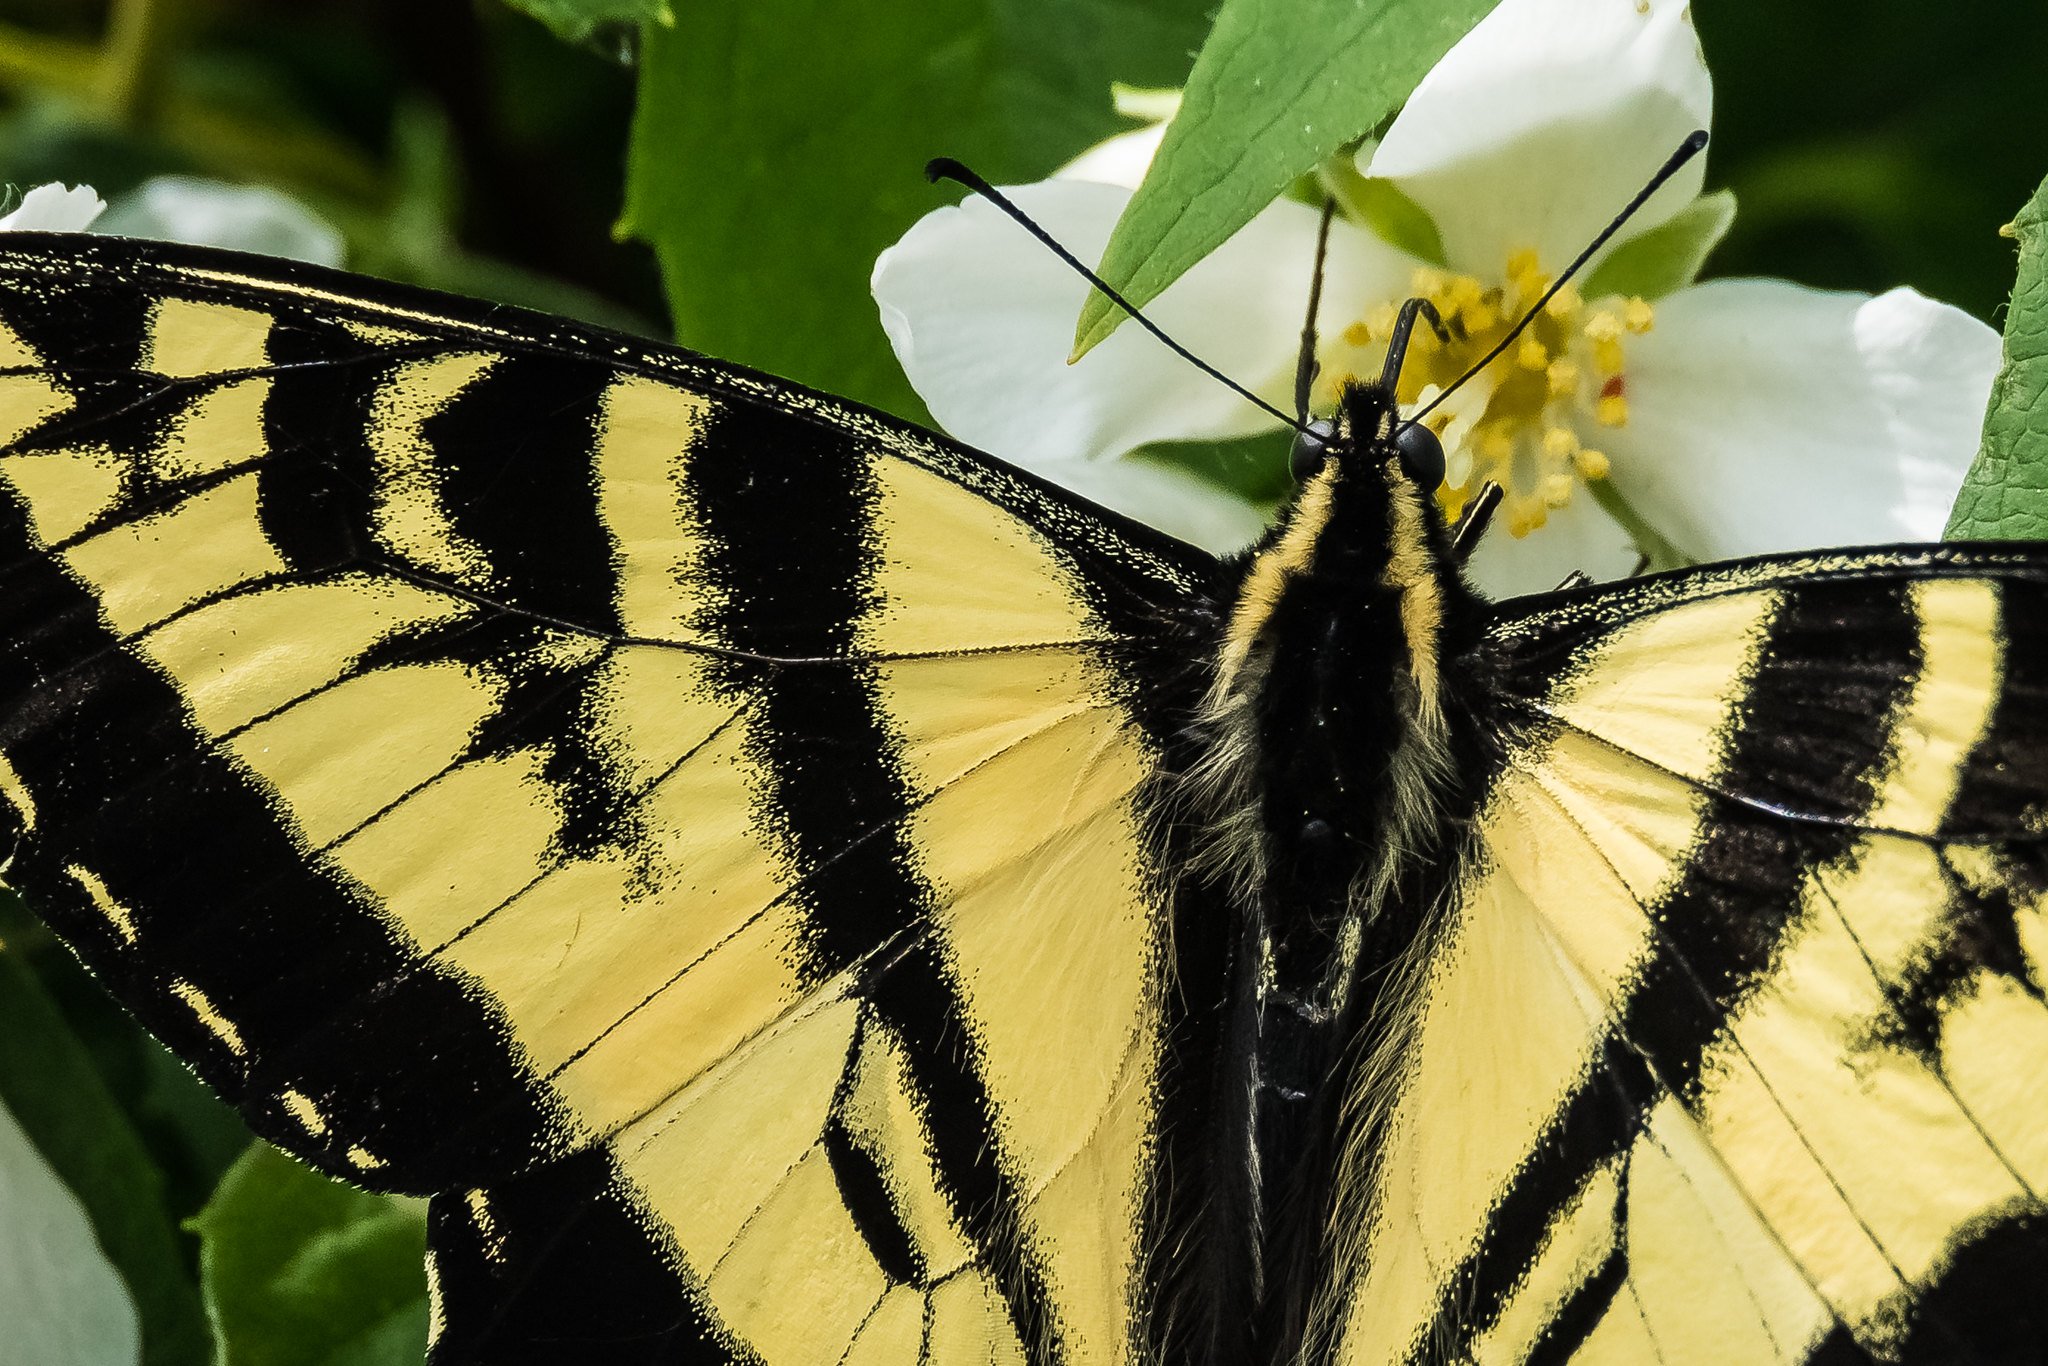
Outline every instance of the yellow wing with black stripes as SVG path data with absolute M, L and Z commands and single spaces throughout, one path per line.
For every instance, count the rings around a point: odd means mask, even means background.
M 1917 549 L 1757 561 L 1491 607 L 1464 590 L 1429 501 L 1392 447 L 1391 397 L 1346 392 L 1359 416 L 1266 543 L 1227 565 L 883 416 L 673 349 L 279 262 L 119 240 L 0 234 L 0 805 L 16 884 L 127 1004 L 274 1142 L 358 1184 L 429 1194 L 437 1362 L 576 1360 L 848 1366 L 2037 1361 L 2048 1335 L 2048 548 Z
M 1117 1361 L 1133 1344 L 1163 1045 L 1171 1026 L 1163 871 L 1144 834 L 1172 687 L 1212 561 L 883 418 L 680 352 L 256 259 L 109 240 L 9 234 L 0 245 L 0 775 L 14 847 L 8 874 L 123 999 L 271 1139 L 329 1172 L 375 1187 L 429 1193 L 438 1359 L 944 1363 Z
M 1334 1359 L 1359 1366 L 1449 1361 L 1610 1363 L 1967 1362 L 2038 1360 L 2048 1337 L 2048 921 L 2048 566 L 2037 547 L 1980 548 L 1763 561 L 1505 608 L 1466 662 L 1485 683 L 1495 771 L 1475 809 L 1470 852 L 1411 994 L 1391 1021 L 1401 1055 L 1377 1142 L 1354 1193 L 1350 1276 L 1325 1325 Z

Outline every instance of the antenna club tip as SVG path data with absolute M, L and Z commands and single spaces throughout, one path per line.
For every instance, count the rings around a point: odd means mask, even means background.
M 959 163 L 950 158 L 938 157 L 928 161 L 923 168 L 924 175 L 928 182 L 933 183 L 950 178 L 959 167 Z
M 1710 139 L 1708 131 L 1704 129 L 1697 129 L 1689 135 L 1684 144 L 1689 151 L 1696 153 L 1707 145 Z

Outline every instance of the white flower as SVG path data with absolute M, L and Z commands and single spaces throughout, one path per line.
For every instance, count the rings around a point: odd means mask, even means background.
M 118 199 L 97 228 L 104 233 L 228 248 L 333 266 L 342 263 L 345 246 L 341 232 L 298 202 L 273 189 L 192 177 L 158 176 Z
M 1725 200 L 1698 200 L 1704 172 L 1697 159 L 1660 190 L 1509 351 L 1432 414 L 1449 456 L 1448 510 L 1492 477 L 1509 495 L 1470 568 L 1494 594 L 1547 589 L 1576 568 L 1600 578 L 1627 573 L 1653 538 L 1696 560 L 1828 544 L 1936 538 L 1972 454 L 2000 353 L 1997 335 L 1966 315 L 1901 288 L 1874 299 L 1760 280 L 1716 281 L 1649 298 L 1580 295 L 1613 253 L 1678 217 L 1725 228 Z M 1381 142 L 1360 152 L 1357 177 L 1332 179 L 1362 222 L 1375 202 L 1420 206 L 1441 245 L 1434 262 L 1414 235 L 1340 219 L 1334 224 L 1320 320 L 1318 407 L 1327 410 L 1345 378 L 1377 375 L 1398 303 L 1416 293 L 1434 301 L 1454 331 L 1447 347 L 1418 328 L 1400 388 L 1404 404 L 1424 402 L 1477 360 L 1694 129 L 1710 124 L 1712 88 L 1684 0 L 1504 0 L 1420 84 Z M 1128 325 L 1071 368 L 1065 362 L 1086 285 L 991 207 L 974 200 L 927 216 L 877 262 L 873 288 L 899 360 L 938 420 L 957 436 L 1183 535 L 1192 505 L 1202 507 L 1211 549 L 1243 543 L 1257 527 L 1214 511 L 1229 495 L 1204 485 L 1195 503 L 1166 507 L 1153 465 L 1114 459 L 1149 441 L 1233 436 L 1272 427 L 1272 420 Z M 1317 211 L 1281 200 L 1167 290 L 1146 312 L 1193 351 L 1285 409 L 1307 292 Z M 1012 196 L 1085 260 L 1098 256 L 1148 152 L 1139 133 L 1112 142 L 1069 169 L 1106 184 L 1064 178 L 1018 188 Z M 1122 488 L 1103 477 L 1117 468 L 1146 472 Z
M 24 196 L 19 206 L 0 219 L 0 230 L 82 231 L 89 227 L 106 207 L 92 187 L 82 184 L 70 189 L 56 182 L 33 187 Z

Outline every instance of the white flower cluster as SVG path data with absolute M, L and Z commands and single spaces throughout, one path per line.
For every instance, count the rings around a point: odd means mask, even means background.
M 1976 443 L 2000 349 L 1995 333 L 1960 311 L 1901 288 L 1874 298 L 1766 280 L 1725 280 L 1681 287 L 1660 297 L 1585 297 L 1569 285 L 1521 340 L 1431 415 L 1448 452 L 1447 511 L 1493 478 L 1509 495 L 1471 567 L 1479 586 L 1497 594 L 1548 589 L 1575 569 L 1610 578 L 1636 566 L 1639 546 L 1608 508 L 1625 509 L 1681 554 L 1697 560 L 1831 544 L 1937 539 Z M 1389 186 L 1432 220 L 1442 256 L 1427 261 L 1352 220 L 1334 222 L 1323 294 L 1318 402 L 1326 410 L 1345 377 L 1377 375 L 1394 311 L 1407 296 L 1429 297 L 1453 326 L 1447 347 L 1418 329 L 1399 397 L 1413 409 L 1478 359 L 1693 130 L 1710 126 L 1713 89 L 1684 0 L 1505 0 L 1426 76 L 1380 142 L 1360 150 L 1357 184 Z M 930 214 L 876 262 L 872 290 L 903 368 L 942 425 L 963 439 L 1211 549 L 1230 549 L 1259 534 L 1259 515 L 1218 487 L 1168 467 L 1117 458 L 1151 441 L 1229 437 L 1270 429 L 1273 419 L 1179 360 L 1136 327 L 1124 327 L 1073 366 L 1065 363 L 1087 286 L 991 206 L 975 200 Z M 1319 214 L 1310 205 L 1280 200 L 1173 285 L 1146 311 L 1182 344 L 1284 408 L 1288 402 Z M 1105 144 L 1052 180 L 1010 190 L 1016 201 L 1083 259 L 1096 259 L 1159 141 L 1157 127 Z M 1597 280 L 1600 261 L 1679 218 L 1723 213 L 1723 201 L 1698 199 L 1704 172 L 1697 159 L 1650 199 L 1575 284 Z

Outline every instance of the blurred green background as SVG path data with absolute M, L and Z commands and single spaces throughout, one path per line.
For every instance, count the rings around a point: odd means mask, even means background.
M 0 0 L 0 182 L 88 182 L 117 204 L 155 175 L 200 176 L 279 189 L 341 232 L 350 268 L 658 335 L 919 419 L 924 412 L 896 369 L 866 291 L 872 259 L 925 211 L 958 196 L 923 183 L 928 157 L 956 155 L 1000 183 L 1037 178 L 1126 123 L 1112 111 L 1109 82 L 1168 87 L 1183 80 L 1213 16 L 1214 0 L 673 0 L 668 23 L 634 24 L 657 0 L 446 0 Z M 1998 235 L 2048 169 L 2048 121 L 2040 118 L 2038 72 L 2048 51 L 2048 7 L 2035 0 L 1706 1 L 1694 13 L 1717 85 L 1709 184 L 1736 192 L 1739 216 L 1706 273 L 1775 275 L 1818 286 L 1875 291 L 1910 283 L 1997 326 L 2013 277 L 2014 244 Z M 183 1228 L 248 1143 L 245 1129 L 121 1015 L 33 920 L 0 897 L 0 1095 L 76 1192 L 144 1312 L 144 1361 L 197 1363 L 210 1357 L 197 1291 L 198 1243 Z M 418 1304 L 396 1319 L 335 1330 L 417 1341 Z M 416 1235 L 394 1233 L 397 1262 L 417 1272 Z M 238 1176 L 244 1191 L 289 1178 L 267 1169 Z M 320 1218 L 389 1217 L 336 1205 Z

